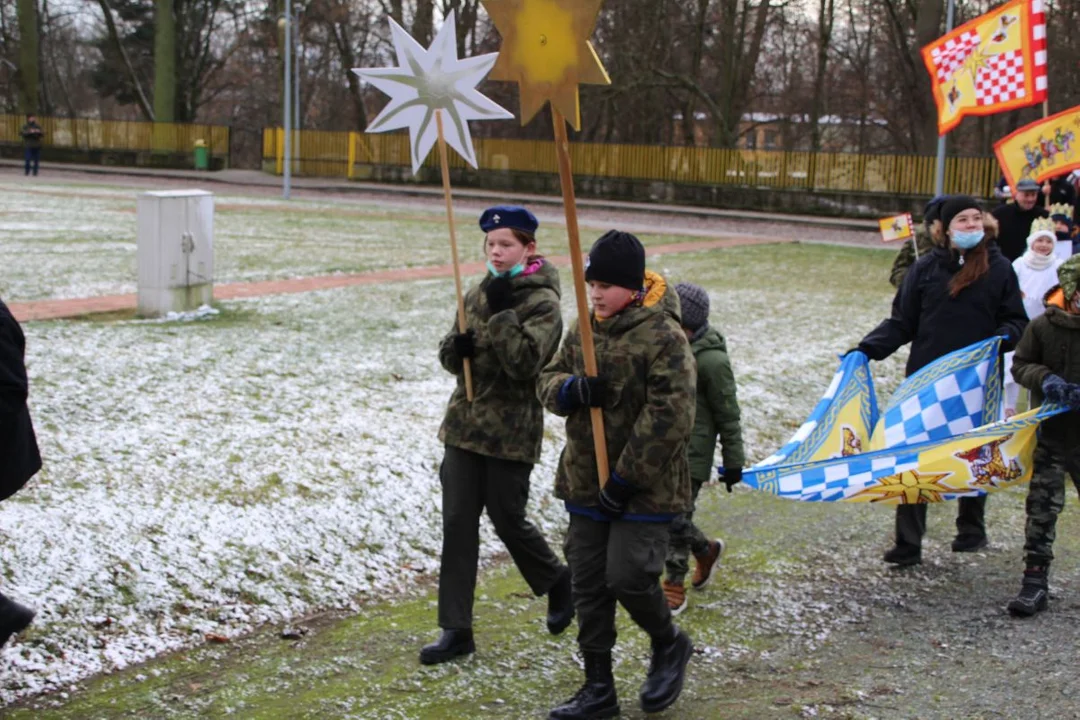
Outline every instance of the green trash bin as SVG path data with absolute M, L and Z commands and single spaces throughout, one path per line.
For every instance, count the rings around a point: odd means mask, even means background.
M 204 141 L 200 139 L 195 142 L 194 151 L 194 165 L 195 169 L 205 171 L 209 169 L 209 150 Z

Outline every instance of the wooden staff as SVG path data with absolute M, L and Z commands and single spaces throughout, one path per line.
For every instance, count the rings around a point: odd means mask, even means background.
M 457 309 L 459 333 L 467 333 L 467 325 L 457 244 L 455 223 L 453 211 L 449 170 L 448 150 L 445 140 L 442 110 L 436 110 L 435 115 L 437 128 L 442 177 L 453 262 L 453 266 L 457 300 Z M 474 397 L 470 358 L 462 358 L 467 400 L 472 403 Z
M 569 243 L 581 341 L 586 375 L 596 378 L 598 371 L 586 291 L 586 285 L 577 214 L 568 136 L 565 117 L 552 106 L 555 142 Z M 590 411 L 599 480 L 601 488 L 605 486 L 610 475 L 602 408 L 591 407 Z

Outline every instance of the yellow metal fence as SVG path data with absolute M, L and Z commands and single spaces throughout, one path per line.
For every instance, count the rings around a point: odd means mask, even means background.
M 197 140 L 202 140 L 207 146 L 212 157 L 228 157 L 229 151 L 230 127 L 215 125 L 102 120 L 82 118 L 38 117 L 37 121 L 44 131 L 43 146 L 87 150 L 146 151 L 177 153 L 191 153 Z M 0 143 L 22 143 L 20 132 L 25 122 L 25 115 L 0 115 Z
M 773 188 L 914 195 L 933 195 L 935 157 L 928 156 L 733 150 L 713 148 L 571 143 L 572 162 L 576 176 L 650 180 L 685 184 L 732 185 Z M 407 166 L 411 164 L 407 133 L 372 134 L 294 130 L 292 155 L 294 172 L 304 175 L 354 177 L 358 168 L 366 165 Z M 553 142 L 503 139 L 476 139 L 475 144 L 479 170 L 558 173 Z M 946 159 L 945 192 L 989 196 L 1001 172 L 993 157 L 955 158 Z M 264 163 L 273 163 L 278 173 L 283 172 L 284 132 L 273 128 L 264 131 Z M 467 167 L 463 159 L 451 152 L 451 167 Z M 433 152 L 424 164 L 434 168 L 438 160 Z

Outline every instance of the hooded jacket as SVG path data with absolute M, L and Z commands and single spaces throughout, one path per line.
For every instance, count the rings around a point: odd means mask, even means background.
M 1015 351 L 1012 368 L 1013 376 L 1017 383 L 1031 390 L 1033 406 L 1040 405 L 1044 399 L 1041 385 L 1049 374 L 1057 375 L 1068 382 L 1080 384 L 1080 315 L 1069 313 L 1064 308 L 1064 295 L 1060 288 L 1054 288 L 1048 293 L 1045 313 L 1030 323 Z M 1045 420 L 1040 429 L 1040 438 L 1062 446 L 1071 453 L 1080 452 L 1080 413 L 1069 412 Z
M 687 450 L 694 422 L 696 369 L 691 348 L 680 323 L 678 296 L 660 275 L 647 270 L 645 299 L 602 321 L 591 318 L 599 374 L 608 380 L 607 402 L 603 409 L 607 450 L 611 469 L 635 489 L 624 518 L 628 520 L 668 520 L 691 507 L 691 488 Z M 589 407 L 582 407 L 569 411 L 559 403 L 560 390 L 569 378 L 585 374 L 579 327 L 574 323 L 557 355 L 541 374 L 538 386 L 539 397 L 548 410 L 566 418 L 566 441 L 557 470 L 555 492 L 572 513 L 595 514 L 599 485 Z
M 1027 320 L 1016 275 L 1011 265 L 993 241 L 996 224 L 990 215 L 984 215 L 989 266 L 988 272 L 953 298 L 949 292 L 949 283 L 962 267 L 955 249 L 938 246 L 914 265 L 894 298 L 891 315 L 867 335 L 858 346 L 871 360 L 883 360 L 907 343 L 912 343 L 906 370 L 908 376 L 944 355 L 996 335 L 1004 337 L 1002 351 L 1011 350 L 1022 336 Z
M 735 379 L 727 351 L 725 338 L 716 328 L 709 326 L 703 335 L 690 343 L 695 358 L 697 371 L 695 420 L 688 455 L 691 477 L 695 482 L 706 483 L 712 475 L 715 450 L 718 434 L 721 442 L 722 461 L 724 468 L 745 467 L 745 457 Z

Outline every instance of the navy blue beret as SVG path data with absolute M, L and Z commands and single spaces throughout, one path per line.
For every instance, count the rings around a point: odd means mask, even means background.
M 526 208 L 518 206 L 496 206 L 488 209 L 480 216 L 479 225 L 482 230 L 487 233 L 499 228 L 509 228 L 518 230 L 530 235 L 535 235 L 539 223 L 536 217 Z

